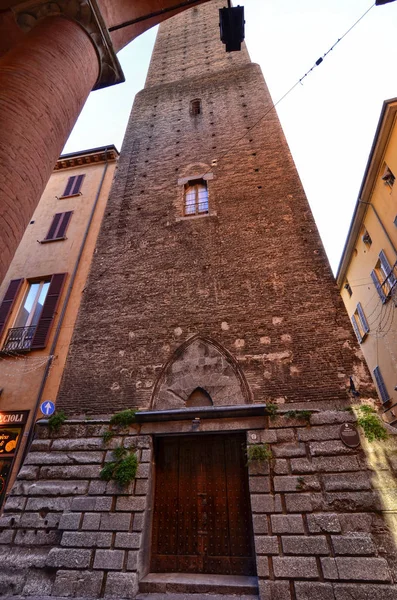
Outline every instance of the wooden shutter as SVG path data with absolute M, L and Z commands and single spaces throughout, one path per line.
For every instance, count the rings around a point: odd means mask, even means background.
M 391 287 L 395 284 L 396 280 L 394 274 L 386 256 L 383 250 L 380 251 L 379 257 L 383 270 L 386 273 L 387 279 Z
M 361 303 L 357 303 L 357 312 L 364 332 L 366 335 L 369 331 L 369 325 L 365 316 Z
M 54 216 L 53 221 L 47 234 L 45 241 L 51 240 L 55 240 L 64 237 L 65 233 L 71 217 L 74 211 L 70 211 L 63 213 L 58 213 Z
M 75 181 L 73 186 L 71 194 L 78 194 L 80 191 L 80 187 L 81 189 L 82 182 L 85 176 L 86 175 L 82 174 L 75 177 Z
M 358 341 L 360 344 L 362 341 L 362 337 L 359 329 L 354 315 L 351 317 L 351 321 Z
M 66 273 L 62 273 L 60 274 L 54 274 L 51 279 L 50 285 L 48 291 L 32 342 L 31 349 L 36 349 L 45 348 L 51 328 L 55 313 L 66 277 Z
M 371 273 L 371 277 L 378 293 L 383 303 L 386 301 L 386 296 L 384 292 L 375 270 L 374 269 Z
M 12 308 L 15 301 L 18 293 L 24 279 L 14 279 L 16 280 L 11 280 L 2 302 L 0 306 L 0 336 L 3 331 Z
M 373 371 L 373 372 L 382 402 L 385 403 L 390 399 L 390 397 L 388 393 L 379 367 L 377 365 Z
M 74 182 L 76 178 L 76 176 L 73 176 L 69 177 L 67 184 L 64 191 L 63 196 L 67 196 L 71 195 L 73 186 L 74 186 Z

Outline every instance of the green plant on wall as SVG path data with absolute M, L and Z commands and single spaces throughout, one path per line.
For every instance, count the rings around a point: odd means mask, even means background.
M 257 444 L 247 447 L 247 459 L 248 465 L 255 461 L 262 462 L 270 460 L 273 456 L 271 450 L 267 444 Z
M 48 425 L 50 432 L 54 433 L 58 432 L 63 423 L 66 421 L 67 417 L 64 411 L 58 411 L 49 417 L 48 421 Z
M 276 404 L 270 403 L 266 403 L 266 414 L 268 414 L 271 419 L 274 419 L 276 416 L 278 411 L 278 407 Z
M 310 418 L 312 413 L 308 410 L 290 410 L 283 414 L 287 418 L 293 418 L 305 420 L 310 423 Z
M 137 411 L 136 409 L 127 409 L 113 415 L 110 420 L 110 424 L 113 425 L 125 427 L 129 426 L 135 422 L 135 415 Z
M 105 465 L 100 474 L 100 479 L 107 481 L 114 480 L 122 487 L 126 486 L 135 479 L 138 466 L 138 460 L 135 452 L 129 451 L 121 446 L 114 448 L 113 453 L 114 460 Z
M 369 442 L 386 440 L 388 438 L 388 434 L 384 426 L 375 409 L 371 406 L 367 404 L 353 406 L 357 419 L 357 423 L 363 430 L 365 436 Z

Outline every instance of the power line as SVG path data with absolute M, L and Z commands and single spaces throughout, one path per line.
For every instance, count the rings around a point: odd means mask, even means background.
M 374 2 L 352 25 L 329 49 L 322 57 L 318 58 L 312 67 L 281 97 L 274 103 L 270 107 L 252 126 L 248 128 L 246 132 L 241 137 L 236 140 L 232 146 L 222 154 L 220 156 L 218 160 L 221 160 L 243 139 L 278 105 L 306 78 L 312 71 L 322 63 L 324 59 L 358 24 L 370 11 L 375 6 Z M 203 178 L 210 171 L 208 170 L 203 174 Z

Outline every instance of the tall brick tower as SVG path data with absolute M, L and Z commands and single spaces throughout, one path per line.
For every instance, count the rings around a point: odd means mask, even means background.
M 141 593 L 184 593 L 202 599 L 207 593 L 249 595 L 265 600 L 362 599 L 390 600 L 395 597 L 395 545 L 381 513 L 386 507 L 390 526 L 397 508 L 389 496 L 371 489 L 371 475 L 362 446 L 342 442 L 340 428 L 355 436 L 353 415 L 343 410 L 350 402 L 349 376 L 363 397 L 373 394 L 372 384 L 356 344 L 297 173 L 260 69 L 251 63 L 246 49 L 227 55 L 219 39 L 218 12 L 224 1 L 213 0 L 161 24 L 144 89 L 136 97 L 66 368 L 57 406 L 75 419 L 51 435 L 42 424 L 5 510 L 3 539 L 10 544 L 0 554 L 13 593 L 80 596 L 134 598 Z M 109 449 L 122 445 L 140 461 L 135 479 L 125 487 L 100 479 L 100 469 L 113 456 Z M 133 426 L 122 428 L 110 424 L 115 438 L 102 437 L 112 413 L 134 407 L 138 409 Z

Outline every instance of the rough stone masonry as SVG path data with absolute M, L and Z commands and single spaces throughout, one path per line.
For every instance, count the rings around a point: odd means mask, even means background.
M 245 46 L 240 53 L 226 54 L 219 40 L 217 9 L 224 3 L 215 0 L 185 13 L 161 25 L 144 90 L 136 97 L 57 402 L 71 419 L 52 435 L 44 424 L 37 425 L 37 435 L 9 498 L 0 525 L 0 593 L 4 595 L 127 598 L 153 594 L 258 594 L 262 600 L 393 600 L 397 597 L 396 520 L 396 447 L 393 442 L 350 449 L 340 441 L 339 427 L 355 419 L 345 408 L 351 401 L 348 390 L 351 375 L 363 400 L 374 397 L 374 390 L 337 290 L 307 202 L 259 67 L 251 63 Z M 246 448 L 267 443 L 272 459 L 250 464 L 247 475 L 256 575 L 237 584 L 219 574 L 216 585 L 202 579 L 173 576 L 172 584 L 150 572 L 152 514 L 156 509 L 156 441 L 159 437 L 214 434 L 225 435 L 244 432 Z M 100 480 L 100 470 L 112 458 L 111 449 L 121 444 L 136 451 L 139 462 L 136 480 L 126 488 Z M 106 445 L 102 436 L 114 411 L 139 407 L 137 423 L 122 430 Z M 185 188 L 198 179 L 208 192 L 208 211 L 186 216 Z M 207 398 L 205 409 L 192 401 Z M 306 408 L 305 416 L 288 411 Z

